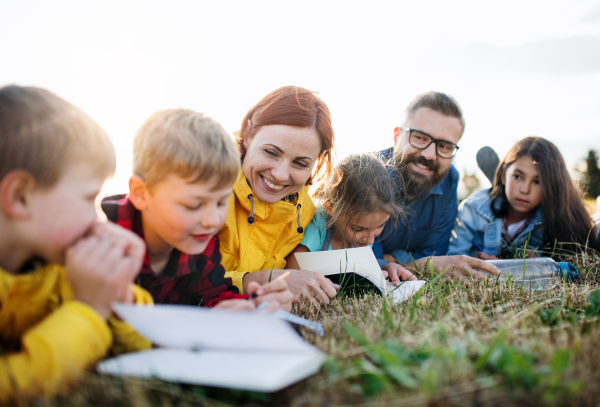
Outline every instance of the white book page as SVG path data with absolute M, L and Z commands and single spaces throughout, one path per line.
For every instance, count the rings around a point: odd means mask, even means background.
M 138 332 L 155 344 L 164 347 L 182 349 L 197 349 L 230 350 L 237 352 L 252 351 L 285 352 L 315 352 L 316 348 L 304 341 L 288 323 L 278 318 L 273 314 L 265 314 L 208 309 L 193 306 L 173 305 L 164 305 L 144 306 L 114 303 L 112 309 Z
M 414 295 L 418 290 L 426 284 L 426 281 L 419 280 L 417 281 L 409 281 L 403 282 L 400 286 L 396 286 L 390 282 L 387 283 L 387 292 L 388 298 L 393 304 L 404 302 Z
M 314 271 L 324 275 L 335 274 L 339 274 L 341 265 L 341 272 L 357 272 L 365 275 L 385 292 L 386 282 L 378 262 L 375 257 L 371 247 L 365 247 L 326 251 L 295 253 L 295 256 L 301 269 L 304 270 Z M 346 269 L 346 255 L 348 260 L 348 264 Z
M 274 353 L 244 353 L 213 351 L 194 352 L 170 349 L 155 349 L 146 351 L 128 354 L 102 362 L 96 367 L 100 373 L 118 376 L 131 376 L 145 378 L 156 378 L 172 382 L 231 388 L 264 392 L 276 391 L 317 372 L 326 357 L 322 352 L 288 354 Z

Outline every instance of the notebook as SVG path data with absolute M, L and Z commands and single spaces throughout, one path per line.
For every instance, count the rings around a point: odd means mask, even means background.
M 373 292 L 386 297 L 394 303 L 404 302 L 420 289 L 427 282 L 423 281 L 406 281 L 397 286 L 386 280 L 371 248 L 367 247 L 325 251 L 294 253 L 301 269 L 317 272 L 328 278 L 333 282 L 341 286 L 340 290 L 347 293 L 364 292 Z
M 205 309 L 191 306 L 167 305 L 144 306 L 124 304 L 113 304 L 113 310 L 125 321 L 160 348 L 124 355 L 101 362 L 96 368 L 100 373 L 117 376 L 131 376 L 150 379 L 154 378 L 171 382 L 240 389 L 261 392 L 274 392 L 316 373 L 325 359 L 325 354 L 302 339 L 290 325 L 273 314 L 268 314 Z

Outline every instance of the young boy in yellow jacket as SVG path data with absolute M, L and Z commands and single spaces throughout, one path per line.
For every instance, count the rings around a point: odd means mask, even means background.
M 115 225 L 98 223 L 95 200 L 104 182 L 115 170 L 115 151 L 107 135 L 93 120 L 79 109 L 53 94 L 43 89 L 7 86 L 0 89 L 0 345 L 0 404 L 24 401 L 37 397 L 51 396 L 82 375 L 86 368 L 104 356 L 111 349 L 116 352 L 149 348 L 151 344 L 126 324 L 112 316 L 111 303 L 115 301 L 126 302 L 151 303 L 152 299 L 147 292 L 131 284 L 140 268 L 144 252 L 143 242 L 137 237 Z

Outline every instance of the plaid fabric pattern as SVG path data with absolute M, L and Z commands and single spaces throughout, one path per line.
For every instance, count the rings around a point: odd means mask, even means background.
M 508 231 L 508 227 L 506 217 L 503 218 L 501 237 L 502 244 L 501 245 L 501 251 L 511 246 L 514 241 L 519 235 L 531 222 L 533 218 L 533 214 L 528 218 L 527 218 L 523 224 L 516 230 L 512 237 Z
M 151 268 L 147 251 L 137 283 L 151 294 L 156 303 L 213 306 L 224 300 L 231 299 L 247 299 L 248 295 L 240 295 L 238 289 L 232 283 L 231 279 L 225 277 L 225 271 L 221 263 L 221 258 L 218 234 L 210 240 L 204 252 L 197 255 L 188 255 L 176 249 L 173 250 L 165 268 L 160 274 L 156 274 Z M 103 199 L 102 208 L 108 219 L 144 238 L 141 214 L 130 202 L 127 195 L 118 195 Z

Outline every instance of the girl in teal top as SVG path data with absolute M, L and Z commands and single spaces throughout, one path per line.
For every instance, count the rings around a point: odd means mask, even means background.
M 288 269 L 299 269 L 294 253 L 300 252 L 333 250 L 356 247 L 372 246 L 374 239 L 380 235 L 386 223 L 390 218 L 399 219 L 402 210 L 395 201 L 393 185 L 384 163 L 372 154 L 357 154 L 349 156 L 340 162 L 330 180 L 319 187 L 313 196 L 317 202 L 315 214 L 309 225 L 305 228 L 303 240 L 286 258 Z M 399 264 L 389 263 L 382 268 L 385 276 L 398 285 L 401 280 L 417 280 L 412 274 Z

